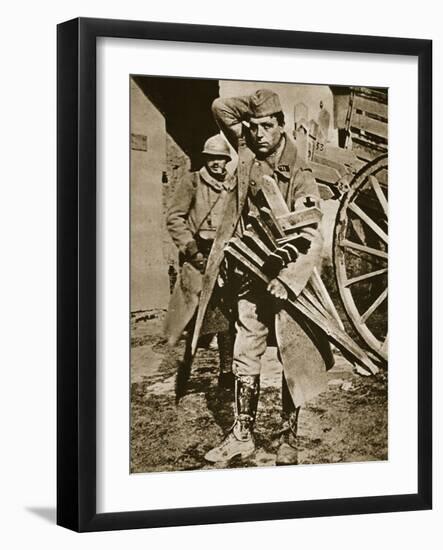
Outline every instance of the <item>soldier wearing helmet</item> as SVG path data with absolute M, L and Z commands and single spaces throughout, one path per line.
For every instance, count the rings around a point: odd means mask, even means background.
M 166 222 L 169 233 L 179 252 L 179 264 L 183 270 L 177 284 L 182 286 L 173 292 L 179 293 L 178 305 L 169 308 L 166 325 L 170 324 L 171 317 L 175 317 L 174 322 L 179 324 L 182 317 L 185 326 L 193 312 L 194 303 L 187 298 L 187 293 L 195 291 L 195 285 L 193 290 L 186 288 L 188 279 L 195 281 L 196 271 L 203 275 L 216 231 L 223 216 L 224 195 L 233 187 L 235 181 L 225 168 L 231 157 L 229 145 L 221 135 L 215 135 L 206 140 L 202 151 L 203 165 L 200 170 L 189 174 L 177 187 L 168 208 Z M 233 337 L 226 314 L 218 315 L 215 307 L 209 316 L 213 325 L 217 326 L 217 319 L 224 319 L 221 328 L 226 330 L 216 331 L 220 358 L 219 386 L 229 388 L 233 386 L 232 359 Z M 208 328 L 207 333 L 213 332 Z M 190 342 L 186 343 L 189 349 Z

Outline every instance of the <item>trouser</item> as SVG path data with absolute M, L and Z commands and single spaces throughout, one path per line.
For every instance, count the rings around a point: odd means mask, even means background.
M 235 375 L 240 376 L 252 376 L 260 374 L 261 366 L 261 360 L 266 350 L 269 332 L 275 318 L 274 302 L 272 297 L 264 295 L 264 289 L 259 293 L 252 290 L 245 295 L 240 297 L 238 301 L 238 315 L 236 323 L 236 335 L 234 347 L 234 360 L 232 369 Z
M 216 333 L 217 339 L 220 368 L 220 373 L 227 373 L 232 372 L 233 350 L 235 335 L 232 328 L 228 329 L 228 330 Z M 192 322 L 188 326 L 188 332 L 185 343 L 185 348 L 183 361 L 186 363 L 192 363 L 192 354 L 191 350 L 192 346 L 192 340 L 195 321 L 195 317 Z
M 269 334 L 275 324 L 276 301 L 271 296 L 267 296 L 264 289 L 258 291 L 252 290 L 239 298 L 238 303 L 238 316 L 236 324 L 236 335 L 232 370 L 236 377 L 261 375 L 261 361 L 267 347 Z M 282 415 L 285 419 L 296 410 L 288 388 L 284 374 L 282 372 Z M 279 353 L 277 357 L 281 360 Z
M 275 303 L 271 296 L 266 296 L 264 288 L 260 293 L 252 290 L 238 299 L 238 317 L 236 323 L 236 337 L 234 347 L 233 371 L 236 376 L 250 376 L 259 375 L 261 370 L 261 360 L 266 350 L 269 332 L 275 318 Z

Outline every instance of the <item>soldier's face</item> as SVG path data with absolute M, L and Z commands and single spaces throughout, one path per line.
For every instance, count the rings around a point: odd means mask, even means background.
M 220 156 L 211 156 L 206 156 L 206 160 L 205 164 L 208 171 L 211 175 L 215 176 L 219 176 L 225 173 L 226 167 L 228 160 L 226 157 Z
M 275 117 L 273 115 L 259 118 L 251 118 L 249 123 L 250 125 L 250 134 L 252 141 L 252 145 L 256 151 L 262 154 L 271 154 L 276 148 L 280 140 L 284 130 L 282 126 L 279 125 Z

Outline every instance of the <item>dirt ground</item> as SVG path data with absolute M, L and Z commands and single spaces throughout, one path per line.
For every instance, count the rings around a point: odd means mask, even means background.
M 183 354 L 183 344 L 172 352 L 166 347 L 161 334 L 163 312 L 151 312 L 133 315 L 131 322 L 131 473 L 262 466 L 274 466 L 278 439 L 275 433 L 280 429 L 280 407 L 281 367 L 276 358 L 275 349 L 269 348 L 265 355 L 262 369 L 260 398 L 255 431 L 257 452 L 247 460 L 234 459 L 228 464 L 209 465 L 204 459 L 205 453 L 219 442 L 233 422 L 232 392 L 218 389 L 217 384 L 218 367 L 216 350 L 199 349 L 194 363 L 187 394 L 176 407 L 174 388 L 176 361 Z M 299 464 L 310 464 L 388 460 L 387 376 L 384 372 L 374 377 L 362 377 L 354 372 L 353 367 L 336 351 L 335 366 L 328 372 L 328 389 L 301 411 L 299 421 Z

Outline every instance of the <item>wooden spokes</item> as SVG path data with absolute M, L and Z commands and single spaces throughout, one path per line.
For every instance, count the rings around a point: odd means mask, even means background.
M 372 278 L 382 274 L 387 273 L 387 268 L 383 268 L 378 270 L 360 275 L 360 276 L 353 277 L 347 280 L 345 284 L 346 288 L 347 287 L 358 282 Z
M 387 362 L 387 348 L 388 272 L 388 233 L 387 156 L 384 155 L 364 167 L 351 182 L 349 191 L 343 198 L 337 216 L 334 237 L 334 266 L 338 289 L 345 310 L 353 326 L 373 352 Z
M 377 256 L 387 260 L 388 256 L 385 251 L 376 249 L 365 245 L 362 245 L 346 239 L 345 238 L 341 244 L 342 247 L 350 248 L 366 253 L 370 255 Z

